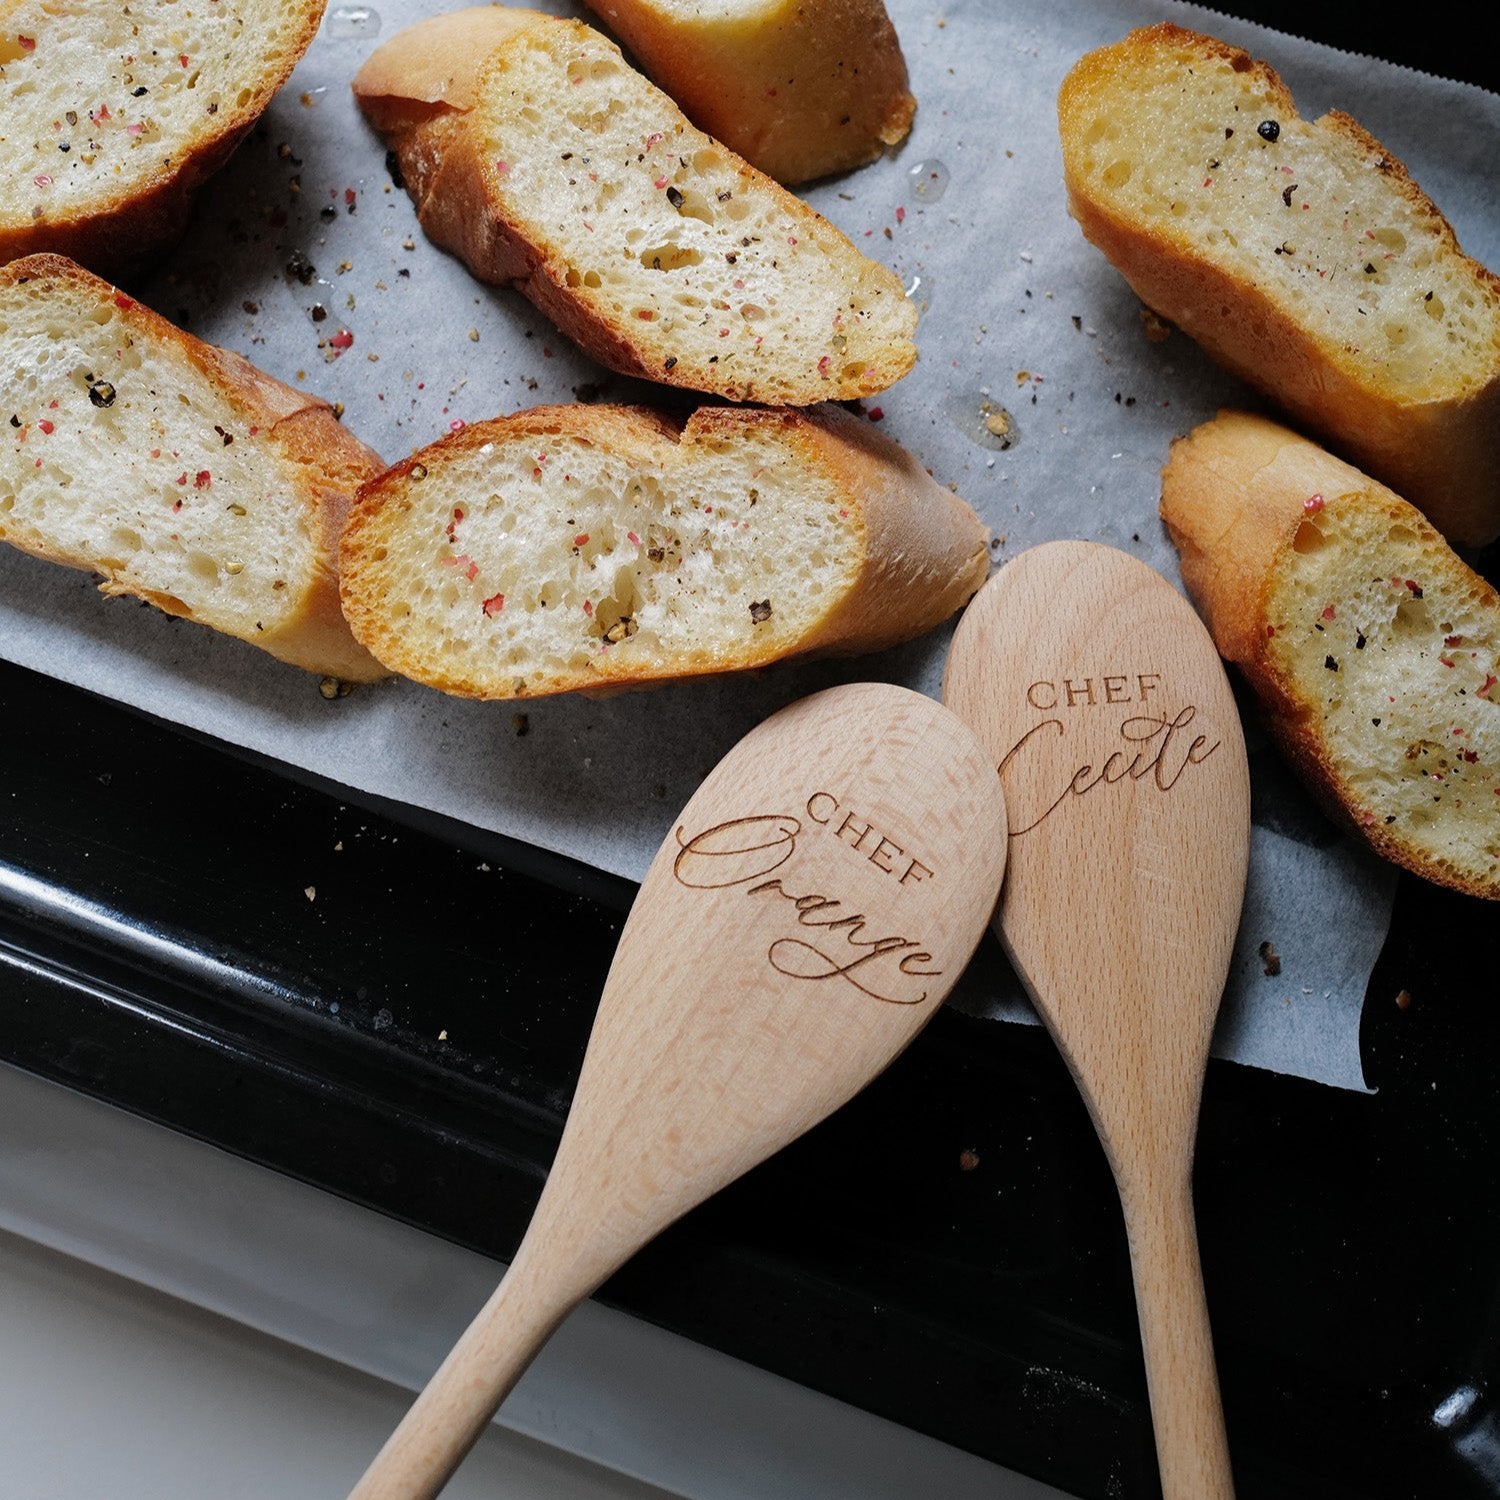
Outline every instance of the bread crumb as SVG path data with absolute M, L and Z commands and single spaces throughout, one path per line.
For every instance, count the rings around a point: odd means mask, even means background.
M 304 888 L 304 894 L 310 903 L 316 900 L 316 887 L 311 885 Z
M 1282 966 L 1280 957 L 1270 941 L 1263 941 L 1258 948 L 1258 952 L 1264 966 L 1263 973 L 1268 977 L 1277 977 L 1281 972 Z
M 1144 332 L 1148 342 L 1156 344 L 1166 341 L 1171 335 L 1171 325 L 1150 309 L 1143 307 L 1140 311 L 1140 317 Z

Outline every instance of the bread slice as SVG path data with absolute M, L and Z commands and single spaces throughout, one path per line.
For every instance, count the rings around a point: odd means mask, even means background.
M 1180 326 L 1218 360 L 1355 463 L 1419 506 L 1452 542 L 1479 544 L 1500 535 L 1500 280 L 1462 253 L 1450 226 L 1392 155 L 1347 115 L 1334 112 L 1311 124 L 1299 118 L 1288 90 L 1271 69 L 1238 48 L 1162 23 L 1082 58 L 1062 84 L 1058 106 L 1069 204 L 1086 237 L 1103 251 L 1149 308 Z
M 9 0 L 0 12 L 0 261 L 42 251 L 60 252 L 93 267 L 118 271 L 177 233 L 186 219 L 193 190 L 220 167 L 281 86 L 317 32 L 324 0 L 206 0 L 201 4 L 123 4 L 116 0 L 61 4 L 51 0 Z
M 681 106 L 695 124 L 784 185 L 805 182 L 865 164 L 906 138 L 916 109 L 899 40 L 882 0 L 721 0 L 707 7 L 698 0 L 588 0 L 589 4 L 638 60 L 646 73 Z
M 596 359 L 615 370 L 738 400 L 801 405 L 868 395 L 887 388 L 913 365 L 916 312 L 893 273 L 865 256 L 809 207 L 689 124 L 675 104 L 627 65 L 617 47 L 581 23 L 491 5 L 434 17 L 400 33 L 375 52 L 354 80 L 359 105 L 393 148 L 427 234 L 459 255 L 482 280 L 517 286 Z
M 261 647 L 285 662 L 352 682 L 386 675 L 350 634 L 339 609 L 335 568 L 338 535 L 354 489 L 384 468 L 379 458 L 344 430 L 327 404 L 274 381 L 238 356 L 192 338 L 123 293 L 60 256 L 36 256 L 0 268 L 0 539 L 35 556 L 103 575 L 102 592 L 132 595 Z
M 467 427 L 418 453 L 362 489 L 342 540 L 341 577 L 345 612 L 357 636 L 392 670 L 453 694 L 479 698 L 523 698 L 612 685 L 622 686 L 760 666 L 798 653 L 848 654 L 886 648 L 933 628 L 968 600 L 988 575 L 987 532 L 968 506 L 938 484 L 904 451 L 843 410 L 701 408 L 682 430 L 646 407 L 543 407 Z
M 1299 770 L 1379 854 L 1431 880 L 1483 897 L 1500 900 L 1500 595 L 1455 555 L 1414 506 L 1310 442 L 1263 418 L 1229 411 L 1174 444 L 1163 475 L 1162 516 L 1181 554 L 1184 583 L 1204 614 L 1221 654 L 1238 665 L 1265 705 L 1271 726 Z

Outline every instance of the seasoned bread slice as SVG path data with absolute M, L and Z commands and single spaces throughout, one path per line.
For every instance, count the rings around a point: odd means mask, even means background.
M 317 32 L 324 0 L 207 0 L 201 5 L 88 0 L 7 0 L 0 11 L 0 261 L 42 251 L 61 252 L 96 269 L 122 269 L 177 233 L 186 219 L 191 193 L 224 162 L 290 73 Z
M 906 373 L 915 360 L 915 311 L 892 272 L 867 258 L 813 210 L 694 127 L 668 98 L 627 65 L 617 47 L 581 23 L 490 5 L 434 17 L 400 33 L 371 55 L 353 83 L 361 108 L 395 151 L 424 228 L 436 242 L 456 252 L 482 280 L 517 286 L 590 354 L 615 370 L 738 400 L 801 405 L 878 393 Z
M 63 257 L 37 255 L 0 268 L 0 539 L 38 557 L 101 574 L 103 593 L 133 595 L 252 643 L 291 664 L 353 682 L 384 676 L 379 664 L 355 642 L 341 615 L 334 573 L 338 535 L 354 490 L 384 468 L 379 458 L 344 430 L 327 404 L 280 384 L 234 354 L 203 344 Z
M 969 507 L 932 479 L 906 452 L 843 410 L 701 408 L 681 430 L 648 408 L 544 407 L 465 427 L 363 487 L 343 536 L 341 578 L 345 612 L 357 636 L 392 670 L 448 692 L 475 698 L 518 698 L 724 672 L 806 653 L 848 654 L 885 648 L 934 628 L 970 598 L 988 574 L 987 532 Z
M 1416 504 L 1453 542 L 1479 544 L 1500 535 L 1500 279 L 1462 253 L 1450 226 L 1392 155 L 1344 113 L 1304 122 L 1278 75 L 1240 49 L 1163 23 L 1082 58 L 1062 84 L 1059 109 L 1066 183 L 1072 215 L 1148 306 L 1198 340 L 1211 355 L 1356 464 Z
M 679 104 L 695 124 L 780 183 L 798 184 L 863 165 L 906 138 L 916 109 L 899 40 L 882 0 L 716 0 L 588 0 L 589 5 L 624 43 L 650 77 Z
M 1500 596 L 1458 558 L 1414 506 L 1310 442 L 1263 418 L 1227 411 L 1174 444 L 1163 475 L 1162 516 L 1181 554 L 1183 577 L 1224 656 L 1238 665 L 1263 702 L 1272 728 L 1295 764 L 1328 803 L 1340 810 L 1378 853 L 1427 878 L 1482 897 L 1500 900 Z

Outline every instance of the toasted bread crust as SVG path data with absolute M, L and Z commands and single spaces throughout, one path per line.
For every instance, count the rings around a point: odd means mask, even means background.
M 344 534 L 341 556 L 344 612 L 356 636 L 391 670 L 460 697 L 525 698 L 605 687 L 626 687 L 758 667 L 794 656 L 856 654 L 884 649 L 933 629 L 970 599 L 988 576 L 988 534 L 968 506 L 936 482 L 903 450 L 842 409 L 702 408 L 681 429 L 661 413 L 641 406 L 541 407 L 466 427 L 417 453 L 361 488 Z M 620 455 L 645 472 L 666 475 L 679 466 L 692 467 L 694 449 L 741 441 L 752 428 L 771 433 L 832 485 L 859 535 L 853 581 L 829 598 L 826 609 L 792 642 L 723 642 L 701 637 L 674 657 L 671 670 L 643 666 L 625 650 L 595 656 L 581 670 L 529 674 L 524 689 L 516 690 L 508 669 L 491 684 L 456 674 L 424 650 L 411 648 L 388 610 L 381 590 L 365 582 L 366 565 L 391 542 L 385 513 L 413 504 L 413 480 L 430 485 L 453 457 L 515 442 L 573 437 Z
M 1500 621 L 1500 595 L 1456 556 L 1419 510 L 1358 470 L 1276 423 L 1241 412 L 1225 412 L 1174 443 L 1163 476 L 1161 515 L 1180 556 L 1183 581 L 1205 619 L 1221 655 L 1238 667 L 1266 709 L 1268 726 L 1287 757 L 1327 809 L 1383 857 L 1423 877 L 1477 896 L 1500 900 L 1500 872 L 1485 881 L 1458 873 L 1401 830 L 1375 817 L 1335 764 L 1321 709 L 1309 683 L 1289 673 L 1275 652 L 1278 583 L 1305 521 L 1323 505 L 1355 505 L 1411 533 L 1432 571 L 1441 573 Z M 1377 574 L 1389 567 L 1388 559 L 1373 555 L 1362 560 Z M 1473 816 L 1500 817 L 1500 808 L 1481 803 Z
M 1232 69 L 1244 93 L 1263 93 L 1268 117 L 1282 126 L 1299 120 L 1292 96 L 1269 65 L 1232 46 L 1164 22 L 1084 57 L 1063 82 L 1058 103 L 1069 208 L 1087 239 L 1102 251 L 1147 306 L 1188 333 L 1217 360 L 1355 463 L 1419 506 L 1451 541 L 1479 545 L 1500 535 L 1500 340 L 1485 357 L 1435 361 L 1428 379 L 1398 381 L 1368 349 L 1345 345 L 1322 331 L 1290 303 L 1276 277 L 1249 269 L 1244 252 L 1206 252 L 1192 226 L 1198 213 L 1212 216 L 1216 186 L 1211 140 L 1205 143 L 1201 181 L 1161 185 L 1161 192 L 1177 192 L 1193 211 L 1179 218 L 1163 213 L 1144 218 L 1084 167 L 1087 136 L 1105 108 L 1146 135 L 1169 127 L 1128 95 L 1132 79 L 1167 55 Z M 1450 225 L 1393 154 L 1348 115 L 1334 111 L 1311 128 L 1345 147 L 1379 182 L 1389 202 L 1404 204 L 1420 228 L 1425 254 L 1463 267 L 1480 302 L 1500 307 L 1500 279 L 1463 254 Z M 1299 236 L 1289 199 L 1301 170 L 1288 177 L 1286 202 L 1269 201 L 1255 252 L 1271 260 Z M 1384 247 L 1350 236 L 1351 265 L 1319 269 L 1345 286 L 1358 280 Z M 1232 117 L 1239 131 L 1253 134 L 1257 121 L 1242 114 Z
M 683 357 L 648 324 L 609 310 L 604 300 L 580 291 L 566 248 L 542 237 L 512 211 L 472 118 L 476 102 L 487 89 L 503 90 L 510 52 L 529 35 L 550 39 L 562 34 L 603 47 L 618 58 L 618 49 L 581 23 L 529 12 L 480 7 L 419 22 L 381 46 L 353 81 L 360 108 L 394 151 L 423 229 L 434 242 L 454 252 L 482 280 L 522 291 L 584 350 L 614 371 L 735 400 L 807 405 L 827 400 L 854 399 L 884 391 L 911 369 L 917 353 L 909 338 L 889 341 L 858 375 L 785 365 L 748 377 Z M 857 265 L 863 281 L 898 305 L 905 299 L 900 283 L 888 269 L 863 257 L 840 231 L 747 162 L 737 166 L 738 188 L 772 198 L 798 229 L 798 237 L 825 256 Z
M 802 183 L 863 165 L 900 143 L 909 132 L 916 108 L 899 39 L 881 0 L 750 0 L 736 13 L 684 15 L 658 0 L 587 0 L 591 7 L 698 126 L 784 185 Z
M 313 672 L 350 681 L 373 681 L 388 674 L 352 637 L 339 605 L 336 566 L 339 539 L 357 485 L 383 471 L 383 461 L 341 425 L 329 403 L 283 384 L 232 352 L 204 343 L 181 330 L 147 307 L 63 257 L 49 254 L 23 258 L 0 268 L 0 285 L 35 285 L 35 295 L 42 300 L 67 287 L 84 296 L 109 299 L 140 342 L 148 346 L 170 346 L 206 374 L 227 401 L 244 414 L 247 426 L 257 426 L 299 473 L 299 496 L 313 518 L 317 560 L 313 577 L 303 580 L 299 603 L 281 627 L 244 638 L 281 660 Z M 106 574 L 100 586 L 106 594 L 126 593 L 146 598 L 171 614 L 194 617 L 174 596 L 138 589 Z M 45 543 L 22 547 L 36 556 L 66 566 L 94 571 L 97 564 Z
M 62 255 L 102 275 L 121 276 L 137 270 L 151 252 L 177 239 L 188 221 L 196 191 L 223 166 L 286 80 L 317 34 L 327 0 L 306 0 L 278 63 L 268 73 L 245 80 L 246 97 L 219 107 L 193 140 L 171 143 L 170 159 L 150 175 L 144 186 L 120 186 L 101 181 L 99 195 L 85 207 L 42 218 L 0 216 L 0 262 L 46 253 Z M 19 9 L 14 1 L 0 7 L 1 14 Z

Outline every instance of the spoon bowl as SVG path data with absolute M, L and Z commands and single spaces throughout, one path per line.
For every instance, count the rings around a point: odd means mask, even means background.
M 995 924 L 1014 967 L 1057 1042 L 1085 1098 L 1120 1190 L 1131 1256 L 1165 1500 L 1221 1500 L 1233 1493 L 1191 1204 L 1192 1156 L 1204 1073 L 1243 901 L 1250 839 L 1248 769 L 1238 712 L 1212 640 L 1185 599 L 1152 569 L 1116 550 L 1086 542 L 1057 542 L 1026 551 L 997 573 L 969 606 L 957 632 L 945 673 L 944 700 L 979 733 L 999 770 L 1008 814 L 1009 869 Z
M 991 918 L 1005 863 L 1003 797 L 989 757 L 971 731 L 939 703 L 893 685 L 857 684 L 817 693 L 770 717 L 729 752 L 690 800 L 648 870 L 610 969 L 559 1150 L 530 1226 L 502 1282 L 351 1494 L 351 1500 L 412 1500 L 437 1494 L 532 1358 L 566 1313 L 668 1224 L 831 1113 L 886 1067 L 926 1023 L 963 970 Z

